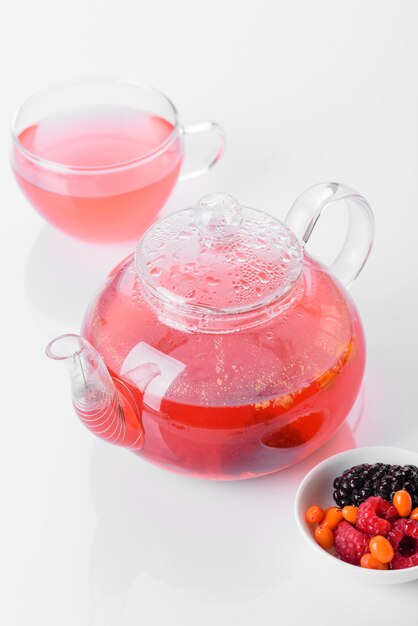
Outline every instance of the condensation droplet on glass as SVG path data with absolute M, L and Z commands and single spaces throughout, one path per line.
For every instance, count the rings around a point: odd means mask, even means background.
M 218 279 L 212 276 L 207 276 L 206 279 L 207 283 L 214 286 L 215 285 L 219 284 L 221 282 L 220 279 Z
M 260 282 L 264 283 L 268 283 L 269 282 L 269 278 L 267 274 L 264 272 L 260 272 L 258 273 L 258 277 L 260 281 Z

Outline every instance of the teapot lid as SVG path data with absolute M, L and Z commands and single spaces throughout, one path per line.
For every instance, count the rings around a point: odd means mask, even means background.
M 283 223 L 262 211 L 242 206 L 232 196 L 221 193 L 214 193 L 203 197 L 195 207 L 179 211 L 157 221 L 144 234 L 138 244 L 136 252 L 136 267 L 143 286 L 148 293 L 162 303 L 187 313 L 194 312 L 204 316 L 207 322 L 210 317 L 228 314 L 234 315 L 257 310 L 290 293 L 301 272 L 303 253 L 301 245 L 291 230 Z

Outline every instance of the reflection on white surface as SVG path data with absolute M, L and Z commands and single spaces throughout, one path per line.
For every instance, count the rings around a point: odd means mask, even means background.
M 311 467 L 326 457 L 356 445 L 352 428 L 346 422 L 325 446 L 310 457 L 294 467 L 263 478 L 238 482 L 208 482 L 174 475 L 147 464 L 131 454 L 122 454 L 112 460 L 105 445 L 94 445 L 91 461 L 90 478 L 91 493 L 98 518 L 97 530 L 92 544 L 90 564 L 92 588 L 92 626 L 114 626 L 125 623 L 123 619 L 127 605 L 131 605 L 133 592 L 138 606 L 136 618 L 140 620 L 142 603 L 146 600 L 141 594 L 141 576 L 151 577 L 158 588 L 158 594 L 162 603 L 172 588 L 183 595 L 213 602 L 242 602 L 262 595 L 274 588 L 279 588 L 294 577 L 294 524 L 291 503 L 298 484 Z M 357 427 L 364 404 L 360 399 L 349 418 Z
M 41 323 L 51 335 L 64 328 L 78 330 L 81 323 L 83 313 L 93 295 L 97 293 L 107 275 L 115 265 L 133 251 L 135 243 L 131 242 L 111 245 L 92 244 L 74 239 L 47 225 L 42 228 L 34 242 L 27 259 L 24 279 L 25 291 L 35 311 L 40 317 Z

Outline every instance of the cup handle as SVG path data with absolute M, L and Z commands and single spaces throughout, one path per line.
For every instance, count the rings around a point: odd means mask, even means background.
M 367 260 L 372 246 L 374 235 L 374 219 L 372 211 L 366 199 L 356 191 L 340 183 L 330 182 L 315 185 L 300 195 L 290 209 L 286 217 L 285 222 L 303 244 L 307 243 L 316 224 L 323 211 L 331 206 L 335 208 L 345 205 L 349 207 L 349 224 L 345 240 L 341 250 L 334 261 L 330 266 L 331 271 L 344 284 L 348 286 L 357 278 Z
M 207 121 L 183 127 L 181 131 L 184 138 L 185 148 L 186 155 L 188 151 L 187 144 L 191 142 L 194 135 L 201 135 L 205 137 L 208 146 L 207 153 L 200 163 L 193 166 L 184 163 L 178 180 L 186 180 L 197 177 L 207 172 L 219 160 L 223 153 L 225 145 L 225 136 L 221 127 L 213 121 Z

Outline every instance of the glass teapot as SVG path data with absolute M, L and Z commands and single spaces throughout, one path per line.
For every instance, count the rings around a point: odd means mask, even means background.
M 74 409 L 85 426 L 100 438 L 125 447 L 167 469 L 209 479 L 244 479 L 270 473 L 297 462 L 323 444 L 340 425 L 352 407 L 361 383 L 365 362 L 364 336 L 358 313 L 346 289 L 362 269 L 372 246 L 374 225 L 372 212 L 366 200 L 353 190 L 334 182 L 314 186 L 297 199 L 283 223 L 259 210 L 240 206 L 233 197 L 219 193 L 206 196 L 193 208 L 179 211 L 154 223 L 141 238 L 135 251 L 109 274 L 105 286 L 88 308 L 81 335 L 62 335 L 47 346 L 47 356 L 68 364 Z M 350 209 L 348 231 L 340 253 L 329 268 L 307 254 L 305 246 L 321 213 L 327 208 L 345 205 Z

